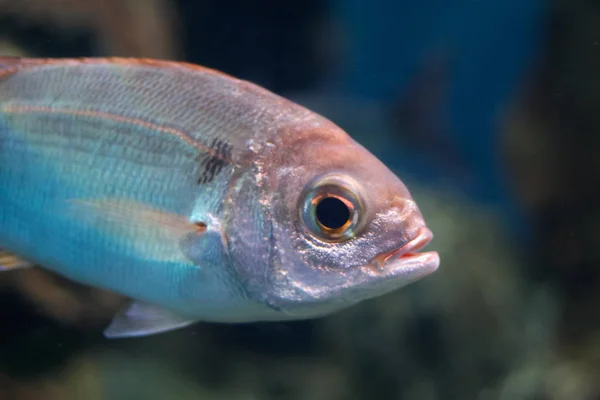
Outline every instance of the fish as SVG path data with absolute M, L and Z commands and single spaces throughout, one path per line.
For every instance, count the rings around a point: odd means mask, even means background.
M 103 331 L 107 338 L 137 337 L 170 331 L 197 323 L 241 323 L 319 318 L 393 291 L 433 273 L 440 265 L 436 251 L 421 251 L 434 237 L 405 184 L 383 163 L 330 120 L 257 85 L 206 67 L 182 62 L 132 58 L 0 58 L 0 271 L 39 266 L 78 283 L 111 291 L 130 299 Z

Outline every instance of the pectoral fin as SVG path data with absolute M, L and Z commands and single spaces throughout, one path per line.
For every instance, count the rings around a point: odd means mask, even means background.
M 132 301 L 129 305 L 125 306 L 115 317 L 109 327 L 104 331 L 104 335 L 108 338 L 120 338 L 144 336 L 166 332 L 188 326 L 196 322 L 196 321 L 175 315 L 169 311 L 153 305 L 137 301 Z
M 0 272 L 32 267 L 34 266 L 34 264 L 17 256 L 14 254 L 5 250 L 0 249 Z
M 131 200 L 113 199 L 103 199 L 97 200 L 77 199 L 71 201 L 71 208 L 78 213 L 79 218 L 86 220 L 101 232 L 112 237 L 118 237 L 122 243 L 126 243 L 140 258 L 168 261 L 183 261 L 188 259 L 181 249 L 181 242 L 191 236 L 195 237 L 203 235 L 206 231 L 206 225 L 202 222 L 195 223 L 180 215 L 153 208 L 145 204 Z

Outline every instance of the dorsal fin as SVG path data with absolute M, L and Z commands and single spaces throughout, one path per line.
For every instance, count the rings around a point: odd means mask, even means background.
M 46 61 L 43 59 L 26 58 L 15 56 L 2 56 L 0 59 L 0 78 L 18 71 L 23 68 L 44 63 Z

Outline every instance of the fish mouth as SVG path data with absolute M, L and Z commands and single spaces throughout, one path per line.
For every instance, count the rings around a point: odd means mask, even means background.
M 432 231 L 425 227 L 421 227 L 414 238 L 402 246 L 392 251 L 377 255 L 371 264 L 373 268 L 380 272 L 387 274 L 398 274 L 410 281 L 419 279 L 436 271 L 439 266 L 439 255 L 436 251 L 420 252 L 433 238 Z

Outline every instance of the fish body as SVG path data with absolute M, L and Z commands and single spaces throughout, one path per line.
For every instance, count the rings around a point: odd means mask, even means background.
M 0 58 L 0 247 L 21 259 L 43 266 L 75 281 L 115 291 L 135 300 L 115 321 L 110 336 L 147 334 L 183 326 L 194 321 L 237 322 L 307 318 L 325 314 L 394 289 L 436 270 L 439 260 L 434 252 L 406 258 L 408 243 L 423 245 L 432 237 L 407 189 L 386 167 L 329 120 L 257 86 L 216 71 L 184 63 L 135 59 L 34 59 Z M 347 212 L 346 226 L 325 227 L 318 218 L 320 201 L 332 195 L 338 211 Z M 402 267 L 388 261 L 404 253 Z

